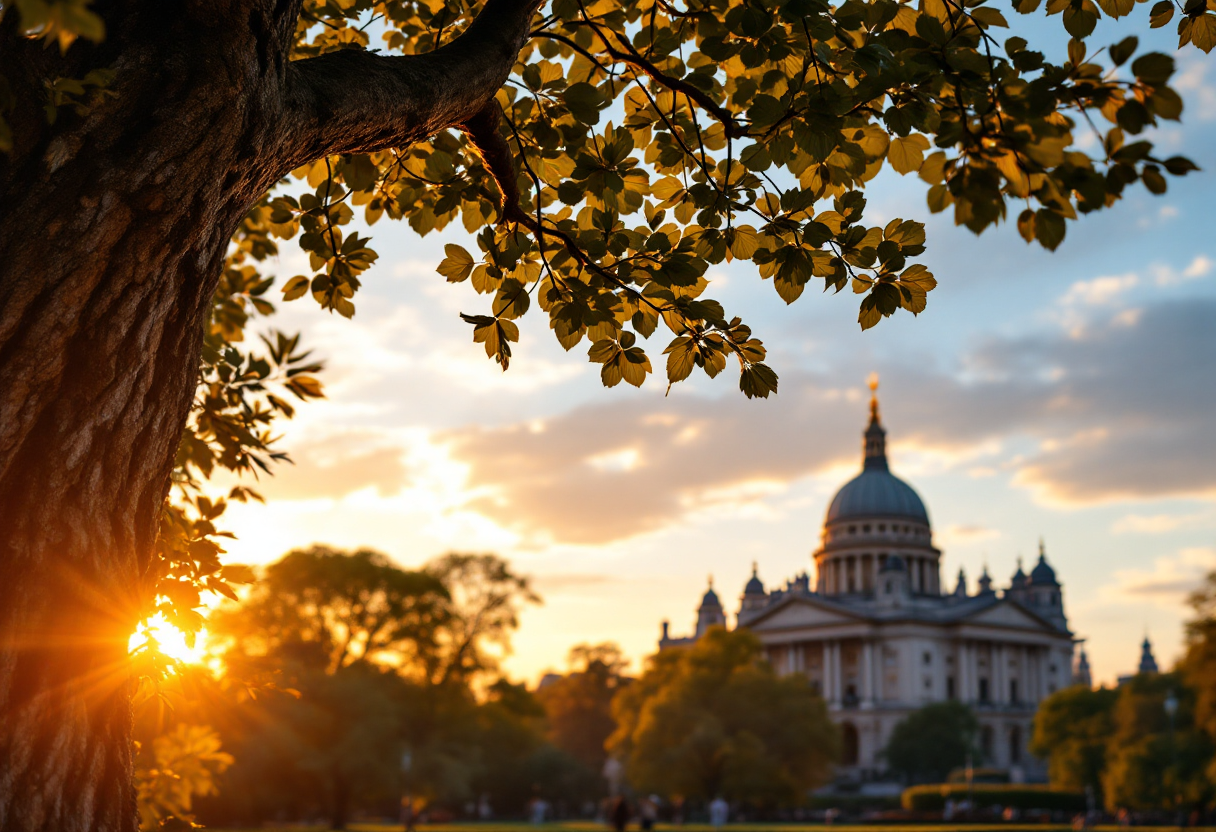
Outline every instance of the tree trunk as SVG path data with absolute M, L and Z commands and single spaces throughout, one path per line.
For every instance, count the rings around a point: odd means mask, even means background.
M 13 151 L 0 156 L 0 824 L 1 832 L 131 832 L 137 828 L 132 770 L 128 639 L 148 604 L 157 520 L 195 390 L 201 338 L 229 239 L 251 204 L 289 170 L 318 157 L 403 146 L 445 127 L 461 125 L 490 105 L 510 70 L 539 0 L 491 0 L 462 37 L 426 56 L 387 57 L 352 49 L 289 63 L 301 0 L 128 0 L 93 4 L 106 15 L 106 38 L 98 47 L 79 41 L 65 54 L 19 36 L 11 2 L 0 11 L 0 74 L 18 102 L 6 115 L 13 129 Z M 105 97 L 83 111 L 61 106 L 51 124 L 43 112 L 48 82 L 98 68 L 114 73 Z
M 129 638 L 149 598 L 148 573 L 159 513 L 197 381 L 201 337 L 229 238 L 240 219 L 276 176 L 259 164 L 259 126 L 271 117 L 257 92 L 268 81 L 248 43 L 199 54 L 204 33 L 169 32 L 165 40 L 119 54 L 113 98 L 82 118 L 61 110 L 53 133 L 42 123 L 27 131 L 9 160 L 0 159 L 0 490 L 0 827 L 3 831 L 126 832 L 137 827 L 131 776 Z

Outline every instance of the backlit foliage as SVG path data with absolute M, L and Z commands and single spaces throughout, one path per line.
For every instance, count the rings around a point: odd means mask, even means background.
M 137 796 L 141 830 L 162 830 L 165 819 L 175 819 L 179 828 L 192 828 L 190 821 L 194 798 L 207 796 L 216 793 L 215 777 L 234 763 L 232 756 L 221 750 L 220 738 L 211 727 L 179 723 L 174 730 L 153 739 L 150 754 L 143 754 L 146 764 L 136 770 Z
M 309 255 L 309 269 L 278 287 L 284 301 L 310 297 L 324 308 L 351 317 L 359 284 L 378 257 L 369 240 L 350 228 L 357 214 L 368 225 L 403 219 L 422 236 L 457 221 L 477 238 L 477 253 L 450 244 L 438 271 L 450 282 L 467 282 L 480 299 L 464 318 L 489 357 L 507 369 L 521 316 L 538 306 L 564 349 L 585 348 L 606 386 L 644 384 L 661 352 L 669 385 L 699 369 L 713 378 L 733 362 L 747 397 L 767 397 L 779 383 L 753 330 L 708 295 L 707 271 L 723 261 L 745 260 L 790 304 L 811 287 L 859 295 L 858 323 L 865 330 L 900 309 L 919 314 L 937 282 L 924 263 L 925 227 L 914 218 L 867 224 L 865 189 L 886 168 L 924 181 L 928 207 L 977 233 L 1011 217 L 1024 239 L 1055 250 L 1077 216 L 1112 206 L 1137 181 L 1157 194 L 1195 166 L 1183 157 L 1159 158 L 1143 131 L 1181 115 L 1182 100 L 1169 85 L 1175 61 L 1161 52 L 1137 55 L 1135 36 L 1111 45 L 1089 43 L 1099 18 L 1143 14 L 1131 0 L 1013 0 L 1012 7 L 980 0 L 548 0 L 541 8 L 493 115 L 412 145 L 372 154 L 327 157 L 305 165 L 252 209 L 236 236 L 215 304 L 195 410 L 181 448 L 174 497 L 165 510 L 155 587 L 161 613 L 186 630 L 197 627 L 198 591 L 231 592 L 221 570 L 215 523 L 225 503 L 203 496 L 199 486 L 217 470 L 255 474 L 275 461 L 272 422 L 292 414 L 291 400 L 321 396 L 316 369 L 294 339 L 276 335 L 250 350 L 245 338 L 251 316 L 272 313 L 263 262 L 290 238 Z M 294 57 L 347 49 L 423 54 L 457 38 L 481 8 L 477 0 L 304 0 Z M 21 30 L 66 50 L 77 37 L 98 41 L 106 34 L 87 0 L 0 0 L 0 14 L 17 13 Z M 1216 40 L 1216 0 L 1160 0 L 1146 12 L 1154 28 L 1177 20 L 1179 43 L 1210 51 Z M 1071 36 L 1065 55 L 1048 55 L 1020 36 L 1004 36 L 1013 14 L 1050 16 Z M 107 93 L 105 75 L 61 82 L 47 92 L 48 115 Z M 0 118 L 12 99 L 0 78 Z M 242 485 L 227 500 L 256 498 Z M 0 119 L 0 151 L 10 140 Z

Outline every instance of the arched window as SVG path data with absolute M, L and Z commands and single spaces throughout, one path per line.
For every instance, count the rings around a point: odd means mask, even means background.
M 842 751 L 841 764 L 847 766 L 856 766 L 859 761 L 859 735 L 857 729 L 852 723 L 846 722 L 841 724 L 842 740 Z
M 1022 736 L 1021 727 L 1016 725 L 1011 728 L 1009 736 L 1009 759 L 1012 764 L 1017 764 L 1021 762 L 1022 742 Z
M 991 762 L 993 758 L 993 731 L 991 727 L 986 725 L 981 727 L 980 734 L 980 748 L 981 754 L 985 761 Z

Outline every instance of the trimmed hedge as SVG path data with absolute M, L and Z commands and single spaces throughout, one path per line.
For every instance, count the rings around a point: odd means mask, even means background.
M 969 799 L 973 801 L 973 807 L 978 809 L 998 806 L 1029 810 L 1083 812 L 1088 807 L 1084 793 L 1056 790 L 1046 786 L 1019 784 L 976 784 L 970 790 L 965 782 L 914 786 L 904 790 L 901 796 L 901 805 L 905 810 L 923 812 L 935 812 L 943 810 L 948 799 L 953 799 L 956 803 Z
M 808 803 L 810 809 L 839 809 L 853 811 L 898 809 L 901 805 L 901 797 L 893 796 L 881 796 L 854 794 L 842 795 L 816 795 L 811 797 Z

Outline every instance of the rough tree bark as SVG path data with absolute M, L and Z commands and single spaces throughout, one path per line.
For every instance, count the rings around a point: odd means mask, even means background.
M 345 51 L 296 62 L 288 60 L 300 0 L 174 1 L 97 2 L 109 34 L 98 47 L 78 42 L 64 56 L 17 36 L 10 3 L 0 21 L 0 71 L 17 93 L 13 153 L 0 157 L 0 831 L 129 832 L 137 828 L 131 766 L 130 674 L 126 644 L 148 599 L 148 574 L 160 507 L 167 493 L 174 455 L 194 395 L 203 327 L 229 239 L 245 212 L 277 179 L 302 163 L 322 156 L 404 146 L 445 127 L 463 125 L 493 101 L 523 43 L 539 0 L 491 0 L 466 34 L 430 55 L 400 58 Z M 52 126 L 42 112 L 44 81 L 98 67 L 115 72 L 111 96 L 81 117 L 63 109 Z

